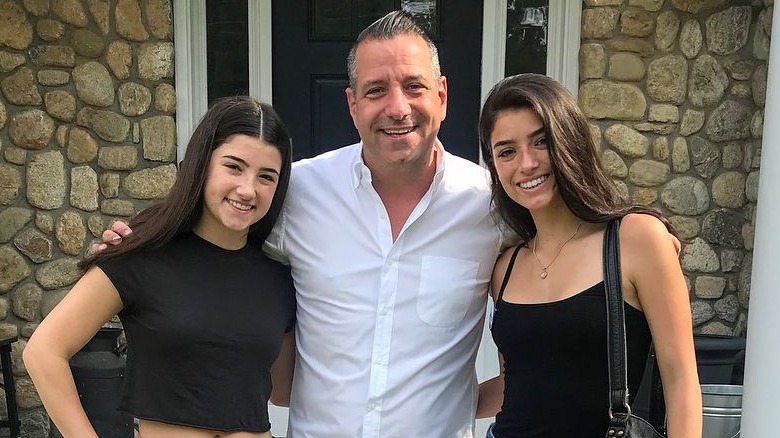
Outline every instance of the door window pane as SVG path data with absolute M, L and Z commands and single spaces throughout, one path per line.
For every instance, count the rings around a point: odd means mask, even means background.
M 437 39 L 439 35 L 439 19 L 442 15 L 438 13 L 438 5 L 436 0 L 401 0 L 401 9 L 413 16 L 417 22 L 428 35 L 431 39 Z
M 332 40 L 351 39 L 353 33 L 352 6 L 350 1 L 338 0 L 317 0 L 311 2 L 312 14 L 310 14 L 310 24 L 311 22 L 310 37 L 311 40 Z
M 210 105 L 217 98 L 241 94 L 249 94 L 248 10 L 247 0 L 206 0 L 207 82 L 208 101 Z
M 505 76 L 526 72 L 546 74 L 547 48 L 548 11 L 549 1 L 543 0 L 507 0 L 507 20 Z
M 412 15 L 427 34 L 434 40 L 438 38 L 441 1 L 437 0 L 309 0 L 310 11 L 309 18 L 310 27 L 309 36 L 310 41 L 331 41 L 335 40 L 344 41 L 354 41 L 362 30 L 376 20 L 393 10 L 401 9 Z
M 399 8 L 399 0 L 356 0 L 351 2 L 357 9 L 357 16 L 356 25 L 353 31 L 353 35 L 352 40 L 356 39 L 361 31 L 375 21 L 388 13 Z

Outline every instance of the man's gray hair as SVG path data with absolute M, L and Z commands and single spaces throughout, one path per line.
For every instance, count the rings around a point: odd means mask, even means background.
M 348 73 L 350 86 L 355 94 L 357 83 L 357 75 L 356 52 L 359 45 L 364 41 L 381 40 L 389 40 L 402 35 L 416 35 L 422 38 L 426 43 L 431 55 L 431 68 L 434 78 L 440 78 L 441 72 L 437 48 L 430 38 L 414 20 L 412 16 L 405 12 L 400 10 L 396 10 L 377 20 L 363 30 L 359 35 L 355 43 L 350 50 L 347 60 Z

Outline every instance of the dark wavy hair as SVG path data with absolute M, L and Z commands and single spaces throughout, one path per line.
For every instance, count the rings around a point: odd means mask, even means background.
M 292 158 L 290 137 L 281 119 L 271 106 L 248 96 L 234 96 L 217 100 L 204 115 L 191 137 L 174 183 L 167 198 L 137 213 L 131 220 L 129 224 L 133 232 L 118 245 L 112 246 L 83 260 L 78 266 L 84 269 L 109 258 L 142 248 L 156 248 L 162 246 L 178 235 L 190 231 L 200 218 L 203 210 L 203 191 L 209 164 L 214 150 L 228 140 L 232 135 L 241 134 L 257 138 L 279 150 L 282 164 L 277 186 L 268 213 L 250 227 L 248 237 L 250 244 L 261 247 L 279 216 L 288 188 Z
M 672 234 L 676 234 L 668 220 L 655 209 L 629 204 L 620 194 L 614 182 L 602 168 L 598 148 L 593 139 L 587 117 L 582 112 L 573 96 L 558 82 L 544 75 L 526 73 L 508 77 L 500 81 L 491 89 L 483 106 L 479 123 L 479 133 L 482 155 L 491 175 L 491 186 L 493 202 L 502 219 L 518 234 L 523 242 L 527 242 L 536 235 L 536 226 L 528 210 L 511 199 L 500 183 L 493 158 L 490 138 L 498 116 L 505 110 L 530 109 L 541 119 L 547 142 L 553 171 L 559 192 L 565 205 L 581 220 L 592 223 L 604 223 L 631 213 L 643 213 L 653 215 L 662 221 Z

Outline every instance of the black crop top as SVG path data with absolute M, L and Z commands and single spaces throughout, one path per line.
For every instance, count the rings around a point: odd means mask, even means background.
M 608 425 L 609 394 L 606 338 L 607 334 L 605 284 L 601 282 L 575 295 L 556 302 L 533 304 L 515 304 L 504 301 L 501 290 L 492 323 L 492 336 L 504 360 L 505 380 L 504 401 L 493 431 L 496 438 L 519 438 L 565 436 L 584 438 L 603 438 Z M 629 392 L 633 399 L 642 377 L 651 341 L 651 337 L 644 313 L 624 303 L 627 341 Z
M 116 257 L 99 264 L 119 292 L 125 308 L 119 314 L 127 336 L 128 352 L 123 398 L 119 408 L 139 418 L 212 430 L 265 432 L 271 429 L 266 408 L 271 389 L 270 368 L 279 352 L 283 334 L 293 328 L 295 311 L 294 292 L 289 268 L 267 258 L 260 250 L 249 245 L 239 250 L 225 250 L 191 233 L 185 233 L 157 250 L 144 249 Z

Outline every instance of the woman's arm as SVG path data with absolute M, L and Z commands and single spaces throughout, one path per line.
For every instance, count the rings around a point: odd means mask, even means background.
M 501 409 L 504 397 L 504 367 L 502 354 L 498 353 L 499 369 L 499 375 L 479 384 L 479 394 L 476 414 L 476 418 L 485 418 L 494 417 Z
M 62 301 L 54 308 L 33 333 L 23 352 L 23 359 L 29 374 L 51 419 L 65 438 L 98 437 L 87 417 L 81 404 L 69 366 L 69 359 L 90 340 L 103 324 L 122 309 L 122 303 L 118 293 L 111 282 L 101 269 L 93 267 L 78 281 Z
M 622 223 L 620 235 L 621 243 L 621 263 L 623 267 L 624 287 L 628 301 L 637 300 L 647 319 L 656 352 L 665 395 L 669 438 L 699 437 L 702 432 L 702 401 L 696 365 L 690 304 L 688 290 L 674 246 L 668 237 L 667 230 L 659 220 L 649 215 L 632 214 L 625 217 Z
M 272 389 L 270 399 L 273 404 L 277 406 L 289 406 L 292 382 L 294 372 L 295 356 L 295 332 L 292 330 L 284 335 L 280 352 L 271 369 Z
M 483 382 L 479 384 L 479 392 L 476 418 L 487 418 L 495 416 L 501 409 L 503 403 L 504 393 L 504 364 L 502 355 L 498 352 L 499 375 Z M 514 247 L 510 247 L 503 252 L 498 258 L 494 266 L 491 281 L 491 287 L 490 294 L 494 303 L 497 301 L 500 288 L 504 278 Z

